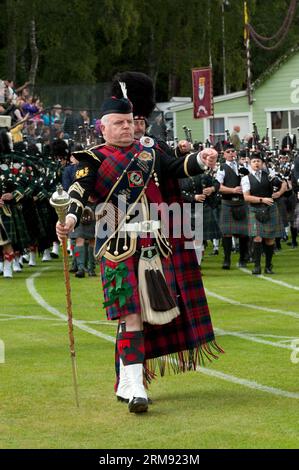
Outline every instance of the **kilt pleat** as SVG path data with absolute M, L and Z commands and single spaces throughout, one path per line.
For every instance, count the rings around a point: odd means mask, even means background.
M 294 218 L 294 227 L 296 227 L 298 231 L 299 229 L 299 204 L 298 202 L 295 209 Z
M 184 241 L 177 241 L 172 243 L 173 255 L 167 259 L 161 257 L 163 269 L 166 281 L 178 303 L 180 311 L 180 315 L 169 323 L 162 325 L 152 325 L 144 322 L 145 354 L 145 360 L 156 359 L 147 363 L 148 368 L 153 374 L 158 369 L 162 375 L 166 369 L 178 370 L 182 371 L 196 367 L 199 363 L 203 364 L 203 358 L 214 358 L 215 354 L 223 351 L 216 344 L 209 310 L 194 250 L 184 248 Z M 122 316 L 134 313 L 140 313 L 140 303 L 138 291 L 138 281 L 137 277 L 139 254 L 136 253 L 124 262 L 128 268 L 128 276 L 124 279 L 133 287 L 133 293 L 124 306 L 120 308 L 117 301 L 106 309 L 107 319 L 117 319 Z M 105 267 L 115 267 L 117 263 L 101 258 L 101 272 L 103 285 L 106 281 L 105 274 Z M 108 300 L 107 292 L 104 288 L 104 299 Z
M 237 235 L 248 236 L 248 208 L 247 204 L 245 205 L 246 211 L 246 217 L 242 220 L 234 220 L 232 209 L 236 206 L 231 206 L 222 202 L 221 207 L 220 217 L 219 224 L 221 232 L 223 236 L 230 236 Z
M 204 204 L 203 207 L 203 240 L 207 240 L 220 239 L 222 235 L 219 226 L 216 216 L 216 214 L 215 209 L 214 209 L 210 206 L 208 204 Z
M 255 214 L 257 210 L 255 207 L 249 206 L 249 222 L 248 226 L 249 230 L 249 236 L 254 237 L 258 236 L 262 238 L 270 238 L 268 239 L 280 238 L 284 236 L 284 227 L 279 215 L 279 212 L 276 204 L 271 205 L 273 206 L 269 206 L 270 215 L 270 219 L 267 223 L 262 223 L 257 220 Z

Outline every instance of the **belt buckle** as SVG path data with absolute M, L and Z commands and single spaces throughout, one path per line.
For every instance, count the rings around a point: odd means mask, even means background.
M 153 221 L 141 221 L 140 225 L 142 226 L 140 227 L 142 232 L 149 232 L 153 231 Z

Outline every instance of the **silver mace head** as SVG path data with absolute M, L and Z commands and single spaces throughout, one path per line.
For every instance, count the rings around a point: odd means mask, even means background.
M 69 206 L 70 204 L 71 199 L 69 195 L 63 188 L 61 184 L 58 184 L 56 190 L 50 199 L 50 204 L 54 207 L 58 217 L 59 222 L 63 224 L 65 223 L 66 214 Z

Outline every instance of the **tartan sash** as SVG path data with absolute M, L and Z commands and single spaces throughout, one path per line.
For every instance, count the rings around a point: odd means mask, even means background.
M 134 210 L 134 208 L 144 193 L 154 170 L 155 162 L 155 152 L 153 148 L 144 146 L 138 143 L 134 145 L 130 151 L 123 152 L 121 149 L 114 150 L 113 155 L 108 152 L 99 170 L 102 179 L 106 174 L 109 182 L 109 175 L 115 175 L 117 166 L 117 182 L 111 181 L 112 186 L 104 203 L 99 204 L 96 209 L 95 257 L 100 258 L 105 252 L 110 240 L 114 238 L 130 215 Z M 137 153 L 133 152 L 137 149 Z

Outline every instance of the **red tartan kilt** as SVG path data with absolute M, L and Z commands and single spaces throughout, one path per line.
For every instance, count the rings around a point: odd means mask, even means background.
M 128 282 L 131 286 L 133 290 L 132 296 L 127 299 L 126 303 L 123 307 L 119 307 L 118 299 L 113 305 L 106 307 L 106 312 L 108 320 L 114 320 L 130 314 L 140 314 L 141 308 L 138 287 L 138 271 L 139 253 L 136 253 L 128 259 L 124 261 L 128 269 L 128 275 L 124 280 L 124 282 Z M 174 301 L 177 297 L 177 294 L 172 262 L 170 257 L 166 259 L 161 256 L 163 271 L 167 284 L 171 291 Z M 101 261 L 101 273 L 103 285 L 106 281 L 105 276 L 105 267 L 115 268 L 119 263 L 111 261 L 103 257 Z M 104 288 L 104 297 L 105 301 L 109 300 L 108 295 L 108 290 Z M 116 285 L 114 280 L 112 285 Z
M 180 315 L 171 322 L 164 325 L 151 325 L 144 322 L 145 354 L 146 359 L 155 358 L 182 351 L 196 350 L 201 346 L 214 341 L 214 334 L 206 298 L 195 254 L 193 249 L 185 249 L 183 240 L 177 240 L 172 244 L 173 250 L 172 263 L 173 263 Z M 126 280 L 133 286 L 133 294 L 127 301 L 125 306 L 121 308 L 114 304 L 106 309 L 108 319 L 117 319 L 122 315 L 126 315 L 134 313 L 140 313 L 140 304 L 138 290 L 137 270 L 139 256 L 137 254 L 125 261 L 130 273 Z M 102 257 L 101 265 L 102 280 L 105 284 L 104 266 L 114 267 L 116 264 Z M 168 271 L 172 269 L 171 265 L 167 265 L 165 259 L 161 258 L 166 281 L 172 277 Z M 105 301 L 108 293 L 104 292 Z

